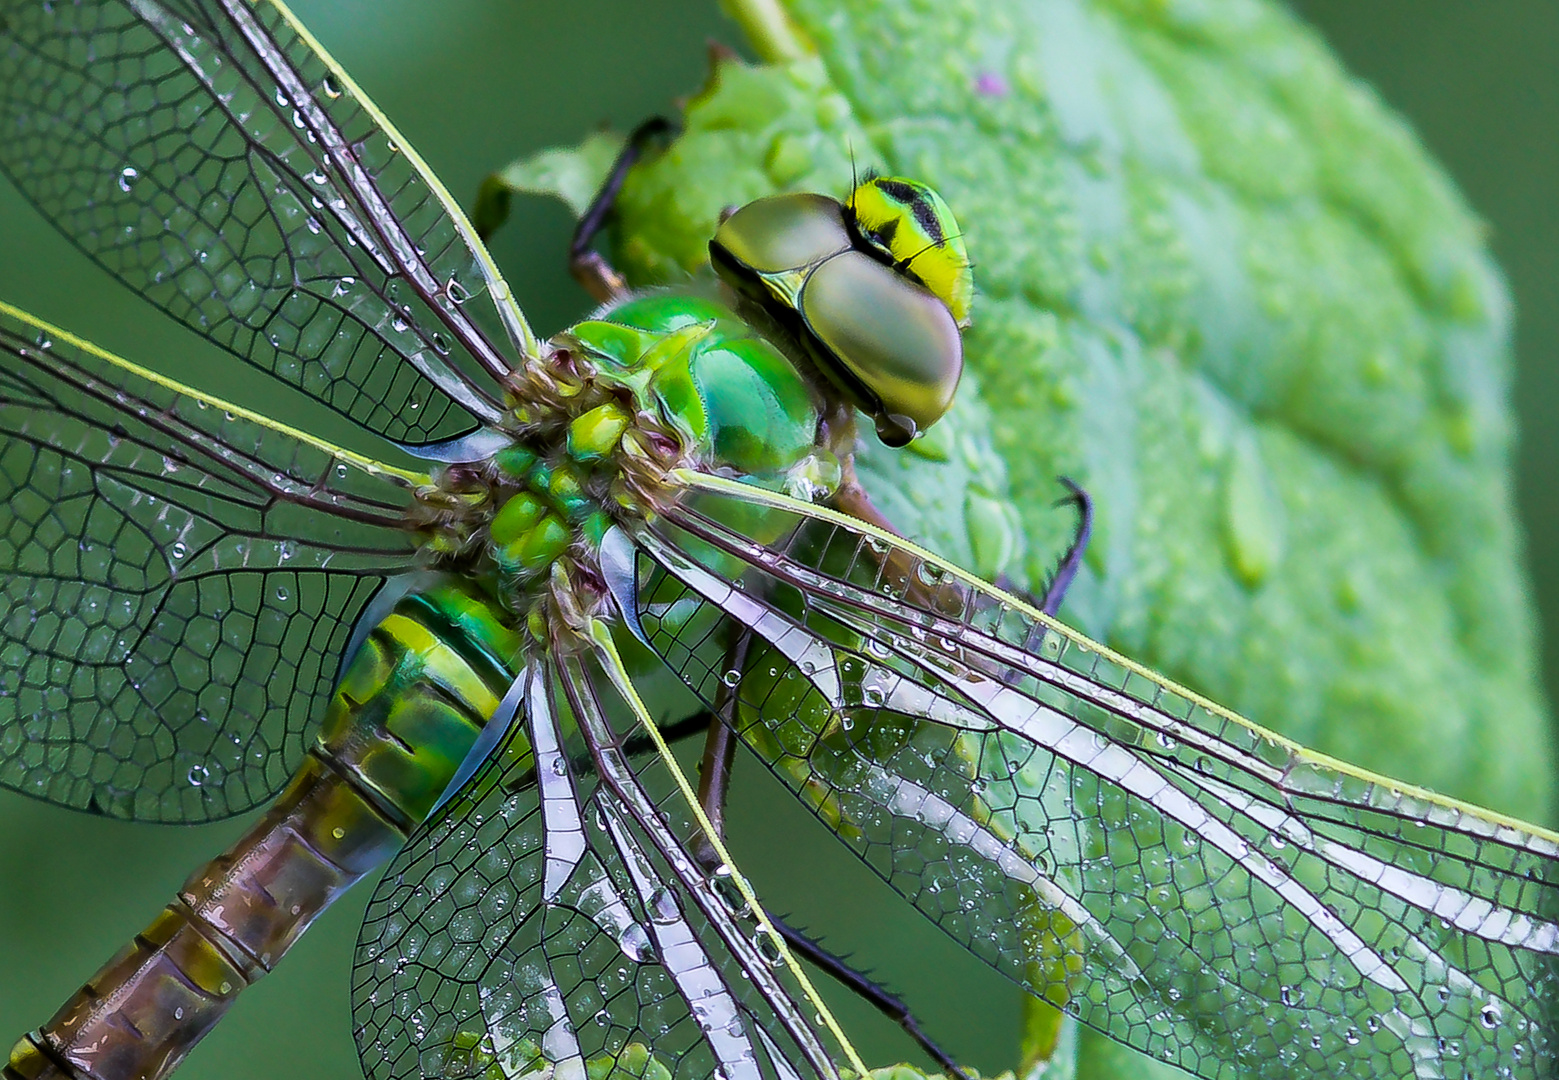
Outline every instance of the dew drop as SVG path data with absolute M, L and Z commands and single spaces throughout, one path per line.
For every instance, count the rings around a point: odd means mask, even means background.
M 642 963 L 654 958 L 654 950 L 646 931 L 636 923 L 632 923 L 624 930 L 618 940 L 619 946 L 625 956 L 637 963 Z M 622 969 L 621 973 L 625 978 L 628 971 Z
M 681 912 L 676 896 L 667 888 L 659 887 L 650 895 L 647 907 L 652 920 L 660 924 L 674 923 L 679 920 Z
M 776 968 L 782 966 L 785 962 L 785 957 L 772 935 L 766 930 L 760 930 L 755 936 L 753 944 L 760 957 L 770 966 Z
M 133 167 L 127 166 L 121 170 L 118 180 L 118 186 L 124 192 L 129 193 L 133 186 L 139 175 L 138 170 Z

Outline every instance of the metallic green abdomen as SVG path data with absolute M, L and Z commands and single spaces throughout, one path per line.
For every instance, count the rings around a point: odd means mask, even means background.
M 321 912 L 355 882 L 387 861 L 433 807 L 519 672 L 522 637 L 507 626 L 489 599 L 469 586 L 452 582 L 404 597 L 369 635 L 344 672 L 316 746 L 268 813 L 235 846 L 192 875 L 173 903 L 66 1003 L 45 1028 L 24 1038 L 13 1050 L 4 1075 L 32 1080 L 114 1080 L 163 1075 L 217 1022 L 243 989 L 268 972 Z
M 504 624 L 490 600 L 469 586 L 451 583 L 405 597 L 372 631 L 347 666 L 325 718 L 319 738 L 319 752 L 350 776 L 366 793 L 408 825 L 420 823 L 438 800 L 518 673 L 522 637 Z

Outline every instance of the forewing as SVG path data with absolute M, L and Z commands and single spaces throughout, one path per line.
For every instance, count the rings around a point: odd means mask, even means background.
M 619 747 L 633 724 L 592 662 L 568 659 L 545 668 L 527 692 L 526 723 L 515 723 L 498 751 L 409 842 L 384 876 L 366 915 L 354 975 L 354 1018 L 364 1067 L 373 1080 L 476 1077 L 554 1070 L 560 1076 L 598 1075 L 612 1059 L 634 1076 L 745 1079 L 835 1075 L 827 1056 L 755 935 L 749 912 L 685 854 L 693 833 L 688 814 L 658 758 L 630 763 Z
M 1556 996 L 1555 952 L 1559 950 L 1559 847 L 1555 836 L 1355 770 L 1286 742 L 1128 662 L 910 545 L 839 514 L 728 481 L 686 473 L 684 498 L 641 533 L 638 616 L 652 646 L 708 704 L 739 679 L 732 723 L 753 749 L 878 873 L 955 939 L 1036 994 L 1130 1045 L 1202 1076 L 1242 1075 L 1545 1076 L 1556 1062 L 1546 1024 Z M 752 639 L 744 670 L 722 673 L 707 662 L 735 634 Z M 757 521 L 783 541 L 765 547 L 724 522 Z
M 71 241 L 118 278 L 193 330 L 377 433 L 414 446 L 457 436 L 496 416 L 491 382 L 513 363 L 473 319 L 479 311 L 497 318 L 524 353 L 535 344 L 496 270 L 453 200 L 360 91 L 279 4 L 238 0 L 105 0 L 52 4 L 0 0 L 0 168 Z
M 353 625 L 386 576 L 410 567 L 415 539 L 406 526 L 414 477 L 350 455 L 159 379 L 0 305 L 0 769 L 0 784 L 28 795 L 117 817 L 170 822 L 197 822 L 239 813 L 271 798 L 301 761 L 305 734 L 329 697 Z

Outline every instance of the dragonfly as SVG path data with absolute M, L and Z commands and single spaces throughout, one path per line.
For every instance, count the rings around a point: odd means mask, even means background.
M 970 952 L 1068 1016 L 1197 1075 L 1541 1076 L 1552 1072 L 1559 836 L 1305 751 L 1082 636 L 1041 609 L 896 535 L 850 478 L 859 415 L 884 442 L 902 443 L 934 423 L 954 393 L 969 284 L 950 209 L 916 180 L 869 178 L 843 200 L 798 193 L 738 209 L 712 238 L 713 277 L 681 291 L 622 295 L 602 270 L 603 309 L 546 341 L 534 334 L 463 212 L 384 116 L 281 4 L 243 0 L 0 6 L 0 169 L 79 248 L 173 318 L 381 441 L 379 457 L 333 443 L 130 362 L 10 306 L 0 307 L 5 616 L 0 639 L 0 784 L 65 807 L 149 823 L 215 820 L 271 806 L 234 849 L 196 872 L 174 903 L 9 1058 L 10 1077 L 163 1076 L 344 889 L 388 860 L 361 932 L 352 985 L 357 1042 L 369 1077 L 563 1075 L 830 1077 L 865 1069 L 796 958 L 800 941 L 769 915 L 724 845 L 718 764 L 738 741 L 888 884 Z M 664 744 L 691 717 L 707 730 L 712 763 L 696 789 Z

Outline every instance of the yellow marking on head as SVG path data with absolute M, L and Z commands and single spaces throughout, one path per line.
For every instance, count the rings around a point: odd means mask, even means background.
M 946 304 L 960 327 L 968 326 L 973 292 L 972 272 L 963 238 L 950 208 L 935 190 L 921 182 L 897 177 L 876 177 L 859 184 L 848 198 L 846 217 L 863 240 L 890 258 L 896 269 L 919 282 Z

